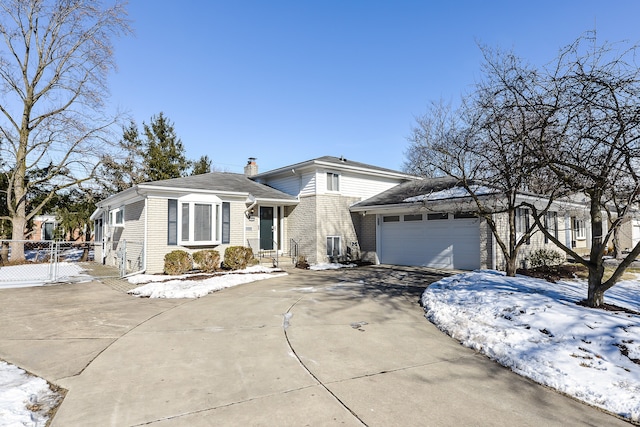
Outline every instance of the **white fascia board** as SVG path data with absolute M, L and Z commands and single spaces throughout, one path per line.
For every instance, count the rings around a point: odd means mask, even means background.
M 578 210 L 588 208 L 588 203 L 581 202 L 567 199 L 559 198 L 551 202 L 550 210 L 565 209 L 565 210 L 576 209 Z M 548 203 L 548 198 L 544 196 L 524 195 L 518 195 L 516 200 L 527 202 L 531 203 L 540 208 L 544 208 Z
M 95 221 L 98 217 L 98 216 L 102 214 L 103 209 L 101 207 L 97 207 L 93 213 L 91 214 L 90 219 L 91 221 Z
M 285 199 L 278 199 L 260 198 L 256 197 L 255 200 L 256 200 L 258 204 L 267 204 L 282 205 L 291 206 L 296 205 L 299 203 L 297 200 Z
M 249 193 L 245 192 L 225 191 L 216 191 L 204 189 L 197 189 L 185 187 L 185 188 L 168 187 L 149 185 L 145 185 L 143 184 L 138 186 L 141 193 L 147 194 L 156 193 L 181 194 L 202 193 L 220 195 L 234 196 L 247 197 Z
M 352 212 L 362 212 L 379 213 L 402 212 L 419 210 L 424 208 L 424 205 L 421 203 L 401 203 L 403 204 L 378 205 L 374 206 L 358 207 L 351 207 L 350 210 Z
M 138 192 L 136 186 L 135 186 L 116 194 L 96 203 L 96 206 L 99 208 L 119 206 L 143 199 Z
M 312 160 L 276 169 L 255 175 L 253 178 L 257 180 L 266 179 L 280 175 L 290 175 L 292 170 L 298 171 L 315 170 L 321 168 L 342 171 L 354 171 L 365 175 L 389 177 L 406 180 L 418 180 L 423 178 L 399 172 L 396 172 L 384 170 L 373 169 L 354 166 L 347 163 L 343 164 L 339 164 L 317 160 Z

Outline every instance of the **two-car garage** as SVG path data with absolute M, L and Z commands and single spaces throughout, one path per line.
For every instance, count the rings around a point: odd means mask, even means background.
M 378 216 L 378 225 L 377 242 L 379 261 L 384 264 L 391 264 L 413 266 L 424 266 L 433 268 L 471 270 L 480 268 L 480 220 L 468 214 L 436 213 L 403 213 L 398 214 L 382 214 Z

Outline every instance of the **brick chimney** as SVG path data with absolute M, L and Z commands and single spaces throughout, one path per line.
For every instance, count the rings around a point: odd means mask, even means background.
M 256 158 L 254 157 L 250 157 L 247 164 L 244 168 L 244 172 L 245 176 L 250 177 L 254 176 L 258 174 L 258 166 L 256 162 Z

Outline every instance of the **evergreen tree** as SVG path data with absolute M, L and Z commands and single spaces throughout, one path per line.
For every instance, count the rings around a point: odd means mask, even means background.
M 123 134 L 122 139 L 118 142 L 120 154 L 110 154 L 103 157 L 99 173 L 100 178 L 99 183 L 106 196 L 120 192 L 138 183 L 145 181 L 144 166 L 143 167 L 144 153 L 144 144 L 139 134 L 138 128 L 135 122 L 131 121 L 127 127 L 123 127 Z
M 146 138 L 146 144 L 147 152 L 143 162 L 144 166 L 144 173 L 147 181 L 155 181 L 180 177 L 185 175 L 190 166 L 190 162 L 187 160 L 182 142 L 177 136 L 172 123 L 161 113 L 157 116 L 153 116 L 150 124 L 143 124 Z
M 192 171 L 190 175 L 197 175 L 209 173 L 213 170 L 211 166 L 212 162 L 207 155 L 202 155 L 200 159 L 194 162 Z

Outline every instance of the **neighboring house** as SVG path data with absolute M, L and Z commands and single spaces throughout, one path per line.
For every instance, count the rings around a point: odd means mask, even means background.
M 33 220 L 33 225 L 32 232 L 29 236 L 29 240 L 44 241 L 49 241 L 53 240 L 55 236 L 54 234 L 57 223 L 55 215 L 36 215 Z
M 72 232 L 59 229 L 59 224 L 55 215 L 38 215 L 33 218 L 33 225 L 27 239 L 29 240 L 42 241 L 51 241 L 55 239 L 62 240 L 69 242 L 84 242 L 94 240 L 90 233 L 86 230 L 75 229 Z
M 426 266 L 435 268 L 468 270 L 481 268 L 505 269 L 505 262 L 486 220 L 474 216 L 471 212 L 476 209 L 476 205 L 463 188 L 458 186 L 456 181 L 448 178 L 438 178 L 407 182 L 352 206 L 350 211 L 362 215 L 363 235 L 369 237 L 361 243 L 363 250 L 376 252 L 376 262 L 387 264 Z M 578 252 L 585 252 L 589 243 L 585 204 L 565 201 L 553 204 L 544 220 L 547 227 L 559 239 Z M 539 231 L 534 233 L 519 252 L 519 264 L 524 266 L 526 257 L 539 247 L 560 250 Z M 534 221 L 528 209 L 516 210 L 516 233 L 524 233 Z M 485 187 L 476 192 L 483 201 L 484 206 L 501 206 L 500 196 Z M 506 213 L 497 213 L 493 215 L 505 242 L 508 226 L 508 217 Z M 530 203 L 540 203 L 541 197 L 522 195 Z
M 362 260 L 377 263 L 424 266 L 451 269 L 501 268 L 503 262 L 486 222 L 469 214 L 473 207 L 450 179 L 421 179 L 401 172 L 351 161 L 341 157 L 326 156 L 260 173 L 254 158 L 250 158 L 243 174 L 219 172 L 140 184 L 99 202 L 92 218 L 95 222 L 96 260 L 116 266 L 126 253 L 126 271 L 162 272 L 165 254 L 176 249 L 192 252 L 212 248 L 218 250 L 222 257 L 227 246 L 249 246 L 257 253 L 292 253 L 305 257 L 310 264 L 332 261 Z M 579 250 L 586 250 L 588 240 L 584 204 L 566 203 L 551 210 L 546 221 L 555 234 Z M 552 246 L 539 231 L 534 234 L 522 252 L 523 258 L 534 249 Z M 530 217 L 525 209 L 518 211 L 518 230 L 525 230 Z M 506 215 L 496 213 L 499 224 L 506 230 Z M 487 192 L 483 197 L 498 203 L 500 198 Z

